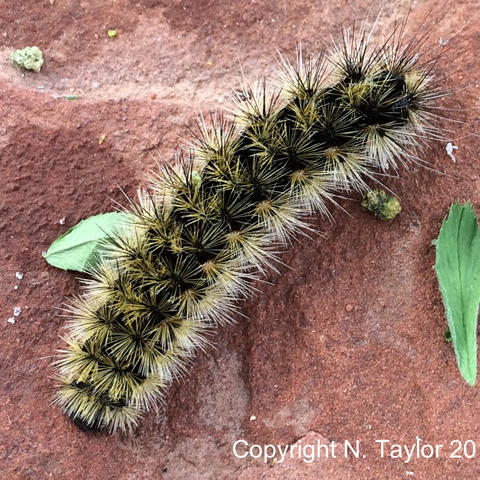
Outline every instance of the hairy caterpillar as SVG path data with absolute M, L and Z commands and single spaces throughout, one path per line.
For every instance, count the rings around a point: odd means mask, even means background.
M 236 121 L 228 121 L 219 115 L 210 126 L 200 119 L 199 133 L 186 153 L 179 154 L 177 167 L 162 166 L 160 173 L 152 179 L 152 189 L 130 205 L 135 218 L 131 228 L 121 231 L 104 246 L 104 257 L 86 284 L 86 293 L 71 304 L 70 332 L 58 363 L 58 388 L 56 402 L 81 428 L 114 430 L 134 428 L 142 414 L 157 403 L 165 386 L 181 374 L 196 349 L 206 344 L 206 336 L 215 325 L 228 322 L 235 316 L 237 299 L 249 293 L 249 280 L 255 273 L 275 264 L 275 250 L 307 227 L 305 217 L 316 212 L 327 213 L 325 202 L 336 193 L 355 190 L 367 191 L 365 180 L 376 172 L 397 168 L 399 162 L 418 161 L 414 150 L 435 135 L 432 110 L 435 98 L 440 94 L 430 75 L 436 59 L 423 60 L 416 54 L 420 42 L 402 42 L 402 28 L 378 48 L 371 48 L 368 33 L 362 30 L 358 36 L 345 34 L 342 44 L 309 60 L 299 52 L 296 65 L 282 59 L 283 81 L 281 89 L 269 95 L 264 82 L 237 95 Z

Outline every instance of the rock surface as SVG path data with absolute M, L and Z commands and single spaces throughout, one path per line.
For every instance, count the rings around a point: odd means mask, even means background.
M 479 65 L 480 38 L 476 0 L 447 1 L 385 1 L 378 23 L 377 37 L 389 35 L 393 20 L 402 21 L 412 5 L 406 29 L 421 41 L 426 22 L 438 18 L 425 40 L 430 51 L 448 42 L 439 64 L 439 81 L 454 94 L 439 102 L 445 116 L 460 121 L 446 123 L 446 140 L 431 144 L 421 155 L 431 168 L 401 169 L 399 177 L 381 179 L 402 201 L 402 213 L 389 225 L 374 219 L 360 207 L 359 197 L 339 202 L 348 213 L 333 206 L 334 224 L 315 216 L 310 223 L 324 234 L 303 239 L 281 257 L 286 266 L 255 285 L 262 292 L 242 303 L 247 318 L 217 332 L 213 347 L 199 353 L 185 380 L 172 386 L 158 411 L 149 413 L 133 436 L 88 435 L 79 431 L 50 403 L 53 390 L 51 361 L 61 346 L 64 321 L 57 307 L 80 290 L 76 275 L 49 267 L 41 256 L 53 240 L 84 217 L 113 209 L 112 200 L 124 202 L 119 186 L 133 196 L 160 155 L 169 160 L 199 113 L 222 108 L 242 82 L 242 68 L 248 81 L 275 70 L 276 48 L 292 56 L 299 41 L 305 52 L 315 52 L 333 36 L 338 39 L 342 25 L 375 17 L 378 5 L 363 0 L 322 2 L 273 0 L 244 2 L 165 0 L 53 0 L 37 2 L 0 1 L 0 159 L 2 187 L 0 194 L 1 299 L 0 304 L 0 465 L 2 479 L 200 480 L 307 479 L 480 478 L 479 461 L 450 457 L 452 440 L 474 440 L 480 457 L 480 397 L 459 376 L 452 347 L 444 342 L 445 316 L 434 272 L 434 250 L 430 245 L 452 200 L 471 200 L 480 212 L 479 137 Z M 308 464 L 297 457 L 281 462 L 234 458 L 232 446 L 239 438 L 256 445 L 361 441 L 363 458 L 320 459 Z M 425 443 L 445 445 L 438 459 L 381 458 L 377 438 L 413 445 L 418 435 Z M 10 52 L 31 44 L 39 45 L 46 61 L 40 73 L 22 72 L 10 65 Z M 448 140 L 459 146 L 454 164 L 444 149 Z M 16 306 L 22 308 L 14 323 L 8 322 Z M 108 29 L 118 30 L 117 38 L 108 38 Z

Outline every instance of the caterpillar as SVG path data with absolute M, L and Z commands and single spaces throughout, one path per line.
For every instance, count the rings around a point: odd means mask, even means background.
M 177 155 L 174 167 L 163 163 L 152 177 L 149 190 L 140 192 L 138 200 L 128 200 L 133 221 L 102 244 L 102 260 L 92 268 L 83 293 L 71 302 L 66 343 L 56 362 L 56 404 L 83 430 L 128 431 L 136 427 L 142 415 L 159 403 L 167 386 L 184 373 L 196 350 L 207 347 L 216 326 L 231 323 L 238 313 L 238 300 L 252 292 L 251 280 L 278 262 L 277 252 L 309 228 L 307 217 L 316 213 L 330 216 L 327 206 L 339 194 L 355 191 L 368 192 L 367 180 L 413 162 L 422 163 L 418 155 L 427 140 L 437 137 L 435 101 L 442 93 L 432 77 L 436 59 L 425 59 L 417 53 L 424 39 L 406 41 L 403 24 L 380 47 L 372 47 L 369 32 L 364 28 L 355 34 L 346 29 L 341 42 L 313 57 L 304 56 L 299 47 L 296 62 L 280 57 L 280 87 L 270 88 L 265 80 L 236 92 L 233 118 L 213 113 L 208 123 L 201 115 L 193 139 Z

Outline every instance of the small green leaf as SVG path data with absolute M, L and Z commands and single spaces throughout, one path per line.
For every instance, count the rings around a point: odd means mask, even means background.
M 44 257 L 50 265 L 66 270 L 72 270 L 84 272 L 95 263 L 96 257 L 96 250 L 100 242 L 115 233 L 119 227 L 127 225 L 133 220 L 133 215 L 120 212 L 112 212 L 93 216 L 81 221 L 58 238 L 53 242 Z
M 452 342 L 452 338 L 451 333 L 449 328 L 447 327 L 444 331 L 443 333 L 445 342 L 447 343 L 451 343 Z
M 451 206 L 448 218 L 443 222 L 436 246 L 436 263 L 435 268 L 441 291 L 459 369 L 464 379 L 471 385 L 475 385 L 477 370 L 477 343 L 476 338 L 478 309 L 480 301 L 480 232 L 477 219 L 470 203 L 463 206 L 457 203 Z

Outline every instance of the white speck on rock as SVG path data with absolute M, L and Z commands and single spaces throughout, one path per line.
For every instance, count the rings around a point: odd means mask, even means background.
M 250 418 L 250 421 L 255 421 L 256 420 L 256 416 L 254 415 L 253 414 Z
M 59 222 L 60 225 L 64 225 L 65 223 L 65 221 L 66 217 L 64 217 L 60 219 Z
M 22 310 L 21 307 L 18 306 L 14 308 L 13 316 L 18 317 L 20 314 Z
M 444 46 L 448 45 L 449 41 L 448 39 L 445 39 L 441 37 L 439 41 L 439 45 L 442 46 Z
M 11 324 L 14 324 L 15 322 L 15 318 L 11 317 L 9 318 L 8 318 L 7 322 Z
M 24 276 L 24 274 L 20 272 L 16 272 L 16 274 L 15 274 L 17 279 L 20 280 L 22 280 Z
M 451 159 L 454 163 L 456 163 L 456 159 L 453 153 L 454 150 L 458 150 L 458 147 L 454 145 L 450 142 L 448 142 L 446 146 L 446 150 L 447 154 Z
M 14 288 L 14 290 L 18 290 L 18 285 L 15 285 Z

